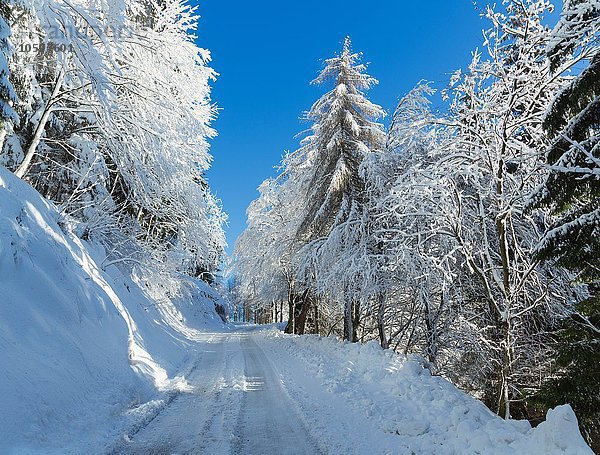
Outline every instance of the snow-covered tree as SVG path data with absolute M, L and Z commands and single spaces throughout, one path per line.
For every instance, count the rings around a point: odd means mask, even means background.
M 149 2 L 63 2 L 59 1 L 31 2 L 26 0 L 9 4 L 15 38 L 33 52 L 17 52 L 9 63 L 20 100 L 14 106 L 21 118 L 8 136 L 2 152 L 2 163 L 33 184 L 40 192 L 60 205 L 65 216 L 78 222 L 82 238 L 94 237 L 108 247 L 109 262 L 146 262 L 152 257 L 160 260 L 166 269 L 175 269 L 211 280 L 212 273 L 220 265 L 225 243 L 222 225 L 224 220 L 219 201 L 212 195 L 203 175 L 211 161 L 207 140 L 215 134 L 209 125 L 216 111 L 210 99 L 209 83 L 216 75 L 209 65 L 210 53 L 195 44 L 193 35 L 197 20 L 194 10 L 183 1 Z
M 366 67 L 359 62 L 360 55 L 352 52 L 350 39 L 346 38 L 340 55 L 326 60 L 324 69 L 313 83 L 320 84 L 333 82 L 334 88 L 319 99 L 310 110 L 307 117 L 314 123 L 311 129 L 312 134 L 305 140 L 312 153 L 310 167 L 306 170 L 309 182 L 304 200 L 306 201 L 298 234 L 305 245 L 297 260 L 300 279 L 317 295 L 324 295 L 344 306 L 344 339 L 355 340 L 357 323 L 360 312 L 360 290 L 371 280 L 367 277 L 369 249 L 368 213 L 365 205 L 366 189 L 364 179 L 360 171 L 361 164 L 367 155 L 384 147 L 385 136 L 382 126 L 376 121 L 384 116 L 383 109 L 366 99 L 365 92 L 378 82 L 366 73 Z
M 575 272 L 579 280 L 589 283 L 591 296 L 577 305 L 577 313 L 562 324 L 557 334 L 559 341 L 556 372 L 545 383 L 537 398 L 548 407 L 569 401 L 576 411 L 582 432 L 594 450 L 600 448 L 600 390 L 597 381 L 600 370 L 600 290 L 597 285 L 600 278 L 600 1 L 569 0 L 565 2 L 560 20 L 554 29 L 547 49 L 552 71 L 558 76 L 577 63 L 587 63 L 585 68 L 566 81 L 550 104 L 544 123 L 545 128 L 552 139 L 546 154 L 549 173 L 532 199 L 535 205 L 549 207 L 555 216 L 552 224 L 537 248 L 538 257 L 554 262 Z
M 262 195 L 250 205 L 248 226 L 236 245 L 236 270 L 240 278 L 240 286 L 263 305 L 271 305 L 273 301 L 287 299 L 289 318 L 287 331 L 302 334 L 309 323 L 315 332 L 330 333 L 339 321 L 338 314 L 344 314 L 344 338 L 356 340 L 361 300 L 367 300 L 375 295 L 375 269 L 371 268 L 376 250 L 373 240 L 364 170 L 360 167 L 367 156 L 384 147 L 385 137 L 382 126 L 375 121 L 383 116 L 382 109 L 368 101 L 363 93 L 377 82 L 365 73 L 366 67 L 359 63 L 360 55 L 351 51 L 350 40 L 346 38 L 341 55 L 327 60 L 324 68 L 314 83 L 321 84 L 332 81 L 335 87 L 318 100 L 308 113 L 307 119 L 313 122 L 310 135 L 303 140 L 299 149 L 285 156 L 278 179 L 264 181 L 259 190 Z
M 548 48 L 548 54 L 553 71 L 559 75 L 578 62 L 589 62 L 588 66 L 561 88 L 557 96 L 552 102 L 544 122 L 545 129 L 553 139 L 547 153 L 547 161 L 550 167 L 550 173 L 536 196 L 536 203 L 547 205 L 559 216 L 540 244 L 538 255 L 542 258 L 556 258 L 559 264 L 579 273 L 581 280 L 594 282 L 600 279 L 600 3 L 596 1 L 569 0 L 565 3 L 561 19 L 553 32 Z
M 478 350 L 463 353 L 463 360 L 474 359 L 473 370 L 481 382 L 471 386 L 483 391 L 483 398 L 491 408 L 508 418 L 521 411 L 512 409 L 510 404 L 522 400 L 525 392 L 535 385 L 550 363 L 547 332 L 558 319 L 568 314 L 574 301 L 566 273 L 540 264 L 531 256 L 545 226 L 543 212 L 526 212 L 526 197 L 540 182 L 543 173 L 536 154 L 547 142 L 541 126 L 547 103 L 559 82 L 550 76 L 544 53 L 550 34 L 541 20 L 550 5 L 544 0 L 506 0 L 503 12 L 488 8 L 487 15 L 493 26 L 485 35 L 487 59 L 476 52 L 468 72 L 454 77 L 454 98 L 448 123 L 454 133 L 442 145 L 432 170 L 436 193 L 441 192 L 440 218 L 443 222 L 443 232 L 452 238 L 466 270 L 478 284 L 473 300 L 464 304 L 463 320 L 478 327 L 479 342 L 472 346 Z
M 20 143 L 22 153 L 15 171 L 16 176 L 25 177 L 38 156 L 44 153 L 46 129 L 51 127 L 56 112 L 77 112 L 83 99 L 89 98 L 86 104 L 97 103 L 106 109 L 110 102 L 111 89 L 108 78 L 110 72 L 118 71 L 114 57 L 115 37 L 105 32 L 112 27 L 123 24 L 126 14 L 126 7 L 124 3 L 105 2 L 98 9 L 94 2 L 80 2 L 68 3 L 52 0 L 41 2 L 25 0 L 9 3 L 10 14 L 15 18 L 14 35 L 19 41 L 20 48 L 29 50 L 19 54 L 13 63 L 15 78 L 22 93 L 22 106 L 31 114 L 22 116 Z M 76 107 L 73 102 L 74 97 L 78 98 Z
M 385 324 L 385 344 L 403 352 L 418 352 L 428 359 L 431 369 L 435 371 L 437 356 L 441 346 L 441 339 L 447 335 L 447 327 L 453 303 L 449 297 L 450 283 L 454 266 L 453 247 L 440 230 L 433 215 L 438 205 L 444 203 L 441 193 L 435 191 L 429 167 L 435 165 L 430 156 L 440 140 L 443 132 L 434 127 L 435 118 L 430 111 L 430 96 L 435 92 L 428 83 L 421 82 L 400 101 L 394 113 L 388 134 L 388 149 L 381 157 L 381 163 L 373 174 L 384 176 L 376 207 L 376 237 L 383 246 L 382 251 L 385 258 L 385 272 L 391 277 L 385 280 L 389 303 L 380 318 Z
M 141 241 L 157 251 L 162 244 L 169 251 L 180 251 L 185 255 L 193 252 L 195 257 L 183 258 L 186 268 L 212 270 L 218 265 L 225 241 L 221 225 L 223 220 L 217 202 L 210 193 L 203 174 L 210 164 L 207 139 L 215 135 L 209 124 L 216 112 L 210 102 L 209 83 L 216 75 L 208 65 L 210 54 L 192 41 L 197 17 L 187 4 L 178 0 L 174 0 L 151 6 L 152 26 L 136 29 L 137 40 L 129 40 L 122 44 L 121 72 L 111 77 L 116 90 L 116 105 L 107 116 L 100 119 L 103 134 L 101 147 L 110 164 L 110 185 L 126 216 L 122 221 L 128 223 L 132 219 Z
M 2 149 L 7 132 L 5 122 L 10 121 L 18 121 L 18 117 L 13 108 L 13 103 L 17 102 L 17 96 L 10 79 L 10 71 L 8 61 L 12 54 L 12 46 L 9 40 L 11 33 L 11 29 L 7 21 L 10 11 L 9 5 L 4 3 L 0 3 L 0 152 Z

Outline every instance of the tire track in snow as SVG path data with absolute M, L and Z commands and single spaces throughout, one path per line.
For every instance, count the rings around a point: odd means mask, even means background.
M 173 454 L 198 453 L 198 447 L 201 443 L 204 436 L 202 430 L 212 418 L 213 409 L 219 409 L 220 391 L 223 385 L 228 363 L 227 357 L 231 356 L 229 348 L 231 336 L 223 334 L 207 341 L 201 345 L 200 355 L 188 374 L 187 381 L 192 387 L 191 392 L 181 392 L 165 406 L 160 409 L 153 418 L 132 434 L 129 440 L 121 441 L 116 448 L 108 453 L 117 454 Z
M 246 335 L 241 338 L 241 346 L 244 356 L 244 373 L 245 379 L 241 410 L 236 426 L 236 439 L 232 454 L 236 455 L 277 453 L 282 455 L 319 454 L 324 453 L 311 436 L 304 422 L 297 413 L 297 406 L 291 399 L 284 389 L 279 375 L 275 370 L 262 349 L 256 344 L 251 335 Z

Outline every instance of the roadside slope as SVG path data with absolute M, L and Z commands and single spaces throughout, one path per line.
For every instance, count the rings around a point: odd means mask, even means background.
M 189 360 L 190 330 L 186 324 L 186 314 L 205 328 L 220 328 L 222 324 L 209 297 L 217 298 L 212 290 L 192 280 L 179 283 L 177 299 L 183 309 L 183 314 L 172 301 L 158 301 L 152 298 L 152 283 L 147 285 L 140 279 L 135 282 L 113 266 L 104 271 L 99 265 L 104 258 L 102 250 L 81 240 L 68 229 L 53 205 L 45 200 L 32 188 L 4 168 L 0 169 L 0 453 L 9 453 L 21 451 L 51 453 L 77 452 L 109 440 L 118 427 L 126 409 L 152 399 L 160 392 L 185 388 L 185 380 L 173 376 Z

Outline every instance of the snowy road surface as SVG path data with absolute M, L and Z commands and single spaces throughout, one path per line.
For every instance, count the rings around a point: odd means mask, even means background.
M 363 344 L 344 343 L 334 338 L 287 336 L 273 328 L 261 329 L 255 326 L 243 326 L 233 331 L 201 335 L 193 363 L 185 375 L 189 388 L 176 394 L 161 410 L 128 432 L 108 452 L 114 454 L 261 454 L 411 454 L 592 454 L 579 434 L 575 416 L 569 407 L 561 407 L 549 412 L 548 420 L 533 430 L 527 421 L 505 421 L 492 413 L 482 404 L 439 377 L 432 377 L 418 359 L 399 355 L 383 350 L 374 342 Z
M 249 327 L 237 332 L 209 336 L 187 380 L 192 388 L 189 392 L 179 394 L 150 422 L 114 449 L 112 453 L 127 454 L 318 454 L 324 452 L 314 441 L 300 415 L 296 405 L 286 392 L 280 376 L 272 362 L 254 340 L 258 334 Z

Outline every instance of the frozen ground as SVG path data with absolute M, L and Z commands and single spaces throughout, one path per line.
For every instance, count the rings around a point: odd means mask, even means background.
M 145 426 L 127 435 L 109 451 L 115 454 L 315 454 L 326 452 L 317 445 L 295 403 L 287 394 L 279 373 L 256 341 L 263 337 L 252 332 L 253 326 L 230 333 L 215 334 L 200 342 L 204 347 L 199 351 L 196 366 L 186 379 L 192 385 L 191 389 L 180 394 L 151 421 Z

